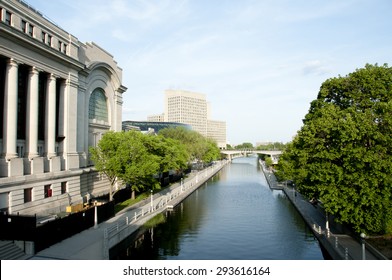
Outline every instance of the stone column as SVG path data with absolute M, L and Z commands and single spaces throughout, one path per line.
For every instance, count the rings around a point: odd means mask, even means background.
M 80 164 L 78 150 L 79 133 L 78 129 L 81 124 L 79 118 L 78 112 L 79 108 L 78 99 L 78 85 L 79 87 L 77 72 L 75 73 L 70 73 L 66 82 L 65 92 L 64 97 L 64 137 L 65 135 L 64 144 L 64 152 L 65 156 L 66 170 L 70 169 L 79 168 Z
M 65 104 L 65 95 L 67 84 L 68 83 L 64 80 L 60 80 L 61 84 L 60 86 L 59 99 L 59 111 L 58 118 L 59 116 L 58 125 L 58 135 L 61 136 L 65 136 L 66 123 L 64 122 L 66 121 L 65 114 L 66 105 Z
M 17 136 L 17 116 L 18 112 L 17 108 L 18 88 L 18 65 L 14 59 L 9 59 L 6 70 L 5 85 L 4 107 L 3 134 L 3 152 L 6 160 L 18 157 L 17 152 L 16 146 Z
M 39 91 L 38 87 L 39 83 L 39 71 L 34 67 L 32 67 L 29 74 L 28 87 L 27 107 L 26 118 L 26 157 L 30 159 L 40 156 L 38 154 L 38 113 Z
M 55 146 L 56 126 L 56 79 L 54 75 L 50 73 L 47 83 L 46 105 L 45 128 L 45 150 L 47 158 L 49 159 L 56 156 Z

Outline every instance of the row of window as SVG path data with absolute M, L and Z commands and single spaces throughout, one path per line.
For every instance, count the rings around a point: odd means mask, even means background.
M 41 32 L 41 41 L 45 44 L 51 47 L 57 48 L 61 53 L 67 54 L 67 49 L 68 45 L 57 38 L 57 46 L 53 45 L 55 44 L 55 40 L 53 40 L 53 36 L 45 31 L 43 29 Z M 35 26 L 32 24 L 23 19 L 20 19 L 20 27 L 22 32 L 30 36 L 31 37 L 39 39 L 38 36 L 35 31 Z M 13 26 L 15 25 L 13 21 L 13 14 L 10 12 L 0 7 L 0 20 L 4 22 L 8 25 Z M 3 18 L 4 15 L 4 20 Z
M 24 203 L 30 202 L 34 200 L 33 195 L 33 188 L 27 188 L 25 189 L 24 190 Z M 50 184 L 44 186 L 44 198 L 47 198 L 52 197 L 53 193 L 52 185 Z M 63 194 L 67 192 L 67 182 L 61 182 L 61 194 Z

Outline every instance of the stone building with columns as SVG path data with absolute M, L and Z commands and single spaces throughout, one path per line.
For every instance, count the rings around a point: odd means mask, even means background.
M 18 0 L 0 0 L 0 189 L 0 212 L 43 215 L 63 211 L 67 206 L 79 203 L 108 192 L 107 182 L 94 169 L 89 160 L 89 147 L 95 145 L 107 130 L 122 131 L 122 94 L 127 90 L 122 84 L 122 70 L 109 53 L 93 43 L 81 43 L 78 39 L 49 20 L 25 2 Z

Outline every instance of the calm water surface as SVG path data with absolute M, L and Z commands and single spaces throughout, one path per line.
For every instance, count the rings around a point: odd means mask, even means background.
M 210 260 L 220 259 L 249 260 L 265 259 L 280 260 L 303 260 L 324 259 L 318 242 L 306 225 L 302 218 L 291 204 L 282 191 L 271 190 L 268 185 L 260 168 L 257 164 L 257 158 L 237 158 L 219 173 L 185 200 L 172 211 L 162 215 L 164 222 L 139 234 L 130 238 L 110 253 L 112 259 L 129 259 Z

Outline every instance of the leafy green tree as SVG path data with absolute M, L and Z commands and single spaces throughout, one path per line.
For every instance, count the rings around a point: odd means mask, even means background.
M 303 121 L 303 126 L 280 159 L 280 175 L 286 178 L 294 179 L 299 190 L 310 198 L 314 197 L 321 200 L 327 213 L 333 214 L 338 222 L 350 224 L 358 232 L 364 231 L 368 233 L 392 233 L 392 79 L 392 70 L 386 64 L 382 66 L 374 65 L 368 65 L 346 76 L 329 79 L 322 84 L 317 99 L 312 102 L 308 113 Z
M 266 150 L 271 151 L 276 150 L 283 151 L 285 148 L 286 146 L 287 145 L 281 142 L 273 142 L 275 143 L 270 143 L 262 145 L 257 146 L 256 150 Z
M 185 146 L 189 157 L 189 161 L 198 161 L 209 162 L 216 159 L 220 158 L 220 151 L 215 141 L 206 138 L 202 135 L 196 131 L 188 130 L 182 127 L 177 127 L 175 128 L 166 128 L 161 130 L 158 134 L 167 138 L 171 138 L 177 140 Z
M 204 142 L 204 152 L 202 157 L 202 161 L 206 163 L 207 163 L 211 162 L 220 158 L 220 150 L 217 145 L 217 144 L 214 140 L 210 139 L 206 139 Z
M 158 174 L 160 158 L 156 155 L 149 152 L 146 138 L 147 136 L 135 131 L 129 131 L 127 132 L 109 132 L 104 135 L 96 147 L 90 147 L 90 155 L 96 169 L 101 173 L 105 174 L 110 182 L 109 199 L 113 200 L 114 187 L 117 182 L 124 184 L 129 182 L 133 192 L 143 190 L 147 188 L 158 188 L 159 185 L 152 175 Z
M 265 156 L 265 163 L 268 168 L 272 166 L 273 165 L 273 161 L 271 157 L 267 156 L 266 158 Z
M 249 150 L 253 150 L 254 148 L 253 144 L 248 142 L 245 142 L 241 144 L 236 146 L 235 147 L 236 150 L 242 150 L 246 149 Z
M 90 158 L 95 163 L 95 167 L 98 171 L 106 176 L 110 183 L 109 196 L 109 200 L 112 201 L 114 192 L 114 187 L 118 180 L 118 176 L 123 170 L 122 163 L 118 154 L 119 153 L 118 148 L 122 142 L 121 135 L 117 133 L 112 132 L 108 132 L 103 136 L 101 140 L 96 147 L 90 147 Z
M 187 167 L 188 160 L 189 156 L 184 145 L 177 140 L 169 138 L 164 137 L 160 135 L 152 135 L 146 136 L 146 140 L 147 140 L 145 144 L 148 148 L 149 152 L 159 157 L 159 177 L 161 178 L 163 173 L 172 170 L 181 170 Z

